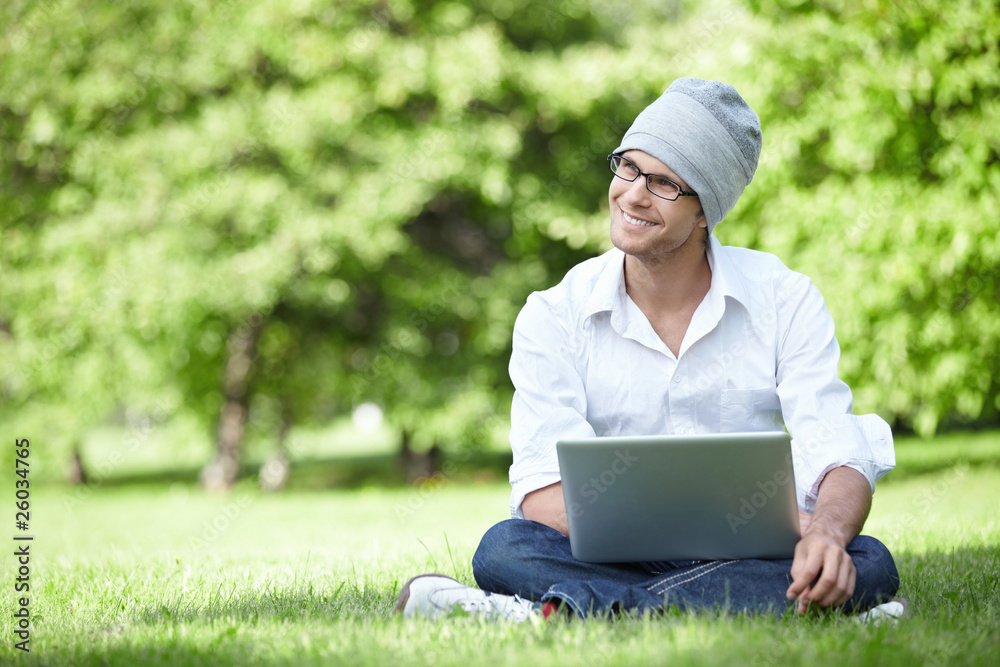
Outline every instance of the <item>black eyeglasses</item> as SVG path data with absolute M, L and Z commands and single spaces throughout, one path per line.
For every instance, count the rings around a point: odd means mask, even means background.
M 646 187 L 653 195 L 667 200 L 674 201 L 680 196 L 698 196 L 696 192 L 684 190 L 681 186 L 666 177 L 642 172 L 636 165 L 620 154 L 610 154 L 608 158 L 609 167 L 615 176 L 633 183 L 639 176 L 644 176 L 646 180 Z

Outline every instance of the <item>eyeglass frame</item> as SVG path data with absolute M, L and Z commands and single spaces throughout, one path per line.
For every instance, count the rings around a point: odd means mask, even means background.
M 671 179 L 658 174 L 642 172 L 637 165 L 622 154 L 618 153 L 612 153 L 607 156 L 608 165 L 614 176 L 628 182 L 632 183 L 641 176 L 645 177 L 646 183 L 646 189 L 653 195 L 667 201 L 675 201 L 681 196 L 691 196 L 698 197 L 697 193 L 693 191 L 685 190 L 682 186 Z M 678 190 L 677 196 L 671 199 L 652 191 L 650 187 L 650 179 L 653 177 L 659 178 L 676 186 Z M 612 160 L 616 158 L 622 160 L 631 165 L 636 170 L 637 174 L 634 178 L 630 179 L 620 175 L 613 167 Z

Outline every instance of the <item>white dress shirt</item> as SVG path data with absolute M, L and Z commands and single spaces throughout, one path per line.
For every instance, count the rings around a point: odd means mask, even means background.
M 848 466 L 865 475 L 874 491 L 876 480 L 895 467 L 892 433 L 886 422 L 876 415 L 853 416 L 851 390 L 838 376 L 839 349 L 831 316 L 820 293 L 808 277 L 787 268 L 772 254 L 722 245 L 711 235 L 708 258 L 712 273 L 710 289 L 694 313 L 676 358 L 627 294 L 624 281 L 624 253 L 616 249 L 575 266 L 556 287 L 531 294 L 515 322 L 510 373 L 515 389 L 512 407 L 511 517 L 523 518 L 521 504 L 526 494 L 560 481 L 555 444 L 560 439 L 605 436 L 710 433 L 787 429 L 791 436 L 798 506 L 812 512 L 822 478 L 835 467 Z

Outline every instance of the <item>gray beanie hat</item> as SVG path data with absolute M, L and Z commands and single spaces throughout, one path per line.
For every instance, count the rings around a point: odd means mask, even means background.
M 641 112 L 625 135 L 616 153 L 634 149 L 643 151 L 667 165 L 697 193 L 704 211 L 710 233 L 735 205 L 746 186 L 751 182 L 757 166 L 762 138 L 759 118 L 732 86 L 724 83 L 693 78 L 683 78 L 675 80 L 660 97 Z

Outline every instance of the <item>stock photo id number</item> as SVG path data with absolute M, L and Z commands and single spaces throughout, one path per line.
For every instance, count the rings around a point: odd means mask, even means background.
M 13 554 L 16 561 L 16 576 L 14 580 L 14 603 L 13 625 L 14 647 L 25 652 L 29 652 L 31 624 L 30 617 L 30 565 L 32 536 L 28 533 L 30 526 L 30 448 L 30 441 L 26 438 L 15 440 L 14 476 L 15 516 L 14 528 L 18 531 L 13 538 L 14 547 Z

